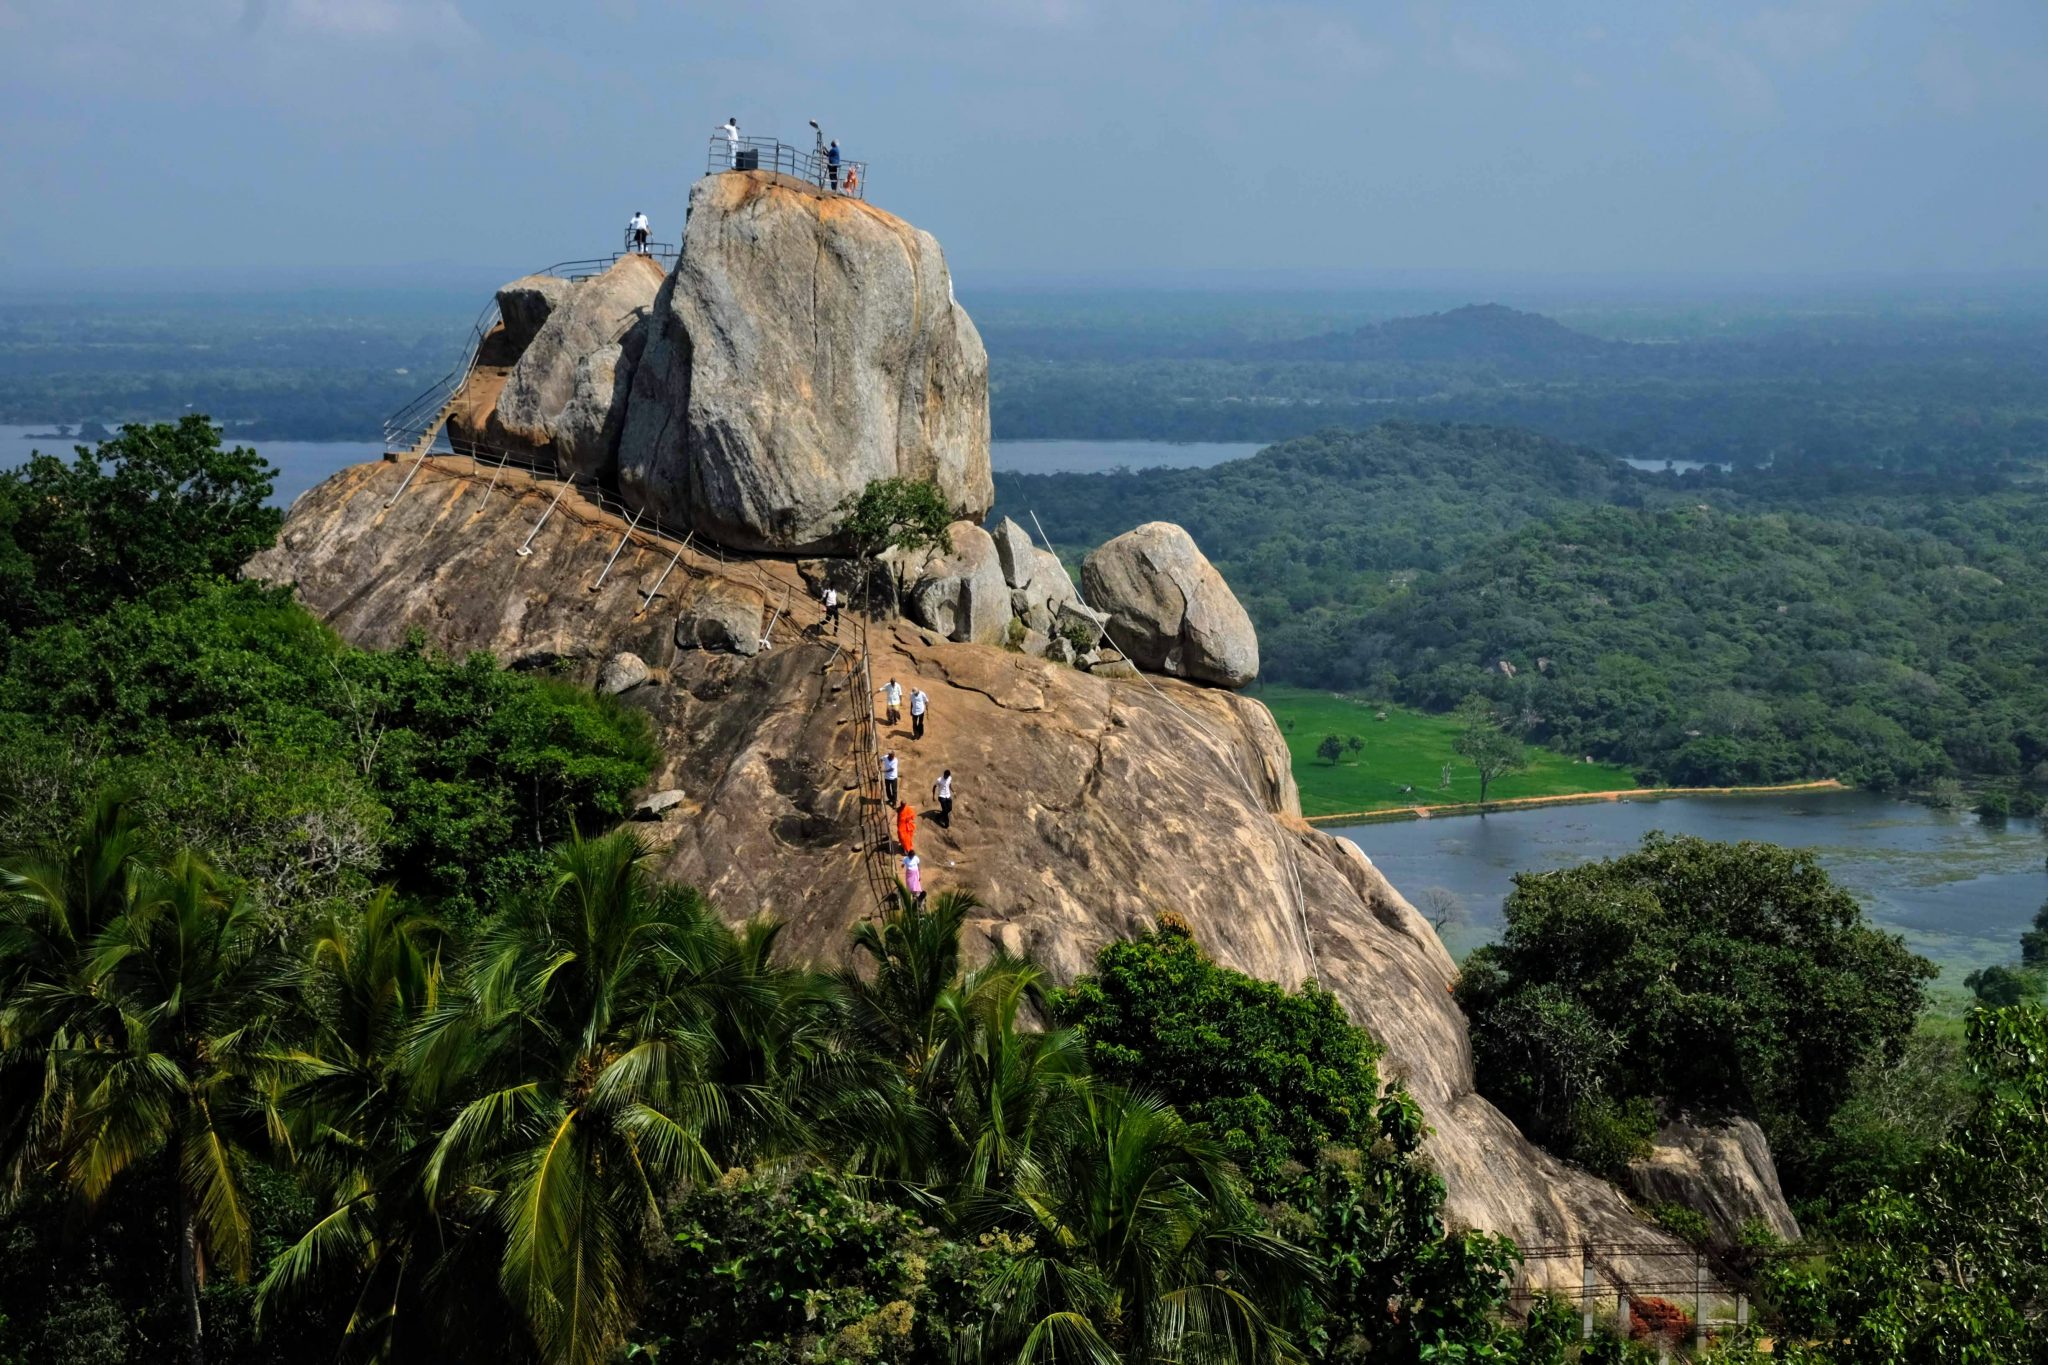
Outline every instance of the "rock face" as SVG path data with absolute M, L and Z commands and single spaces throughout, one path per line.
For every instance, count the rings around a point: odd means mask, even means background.
M 765 602 L 760 592 L 723 580 L 706 581 L 678 619 L 676 640 L 679 647 L 722 650 L 747 657 L 759 652 Z
M 988 450 L 987 357 L 973 323 L 955 301 L 943 254 L 935 238 L 870 205 L 770 173 L 727 173 L 696 182 L 679 265 L 655 303 L 646 352 L 634 375 L 619 450 L 620 483 L 631 503 L 735 548 L 819 554 L 849 548 L 833 543 L 841 503 L 874 480 L 892 477 L 932 479 L 959 516 L 978 521 L 993 500 Z
M 1628 1168 L 1628 1185 L 1646 1204 L 1677 1203 L 1706 1216 L 1718 1240 L 1733 1241 L 1746 1222 L 1757 1220 L 1786 1242 L 1798 1240 L 1801 1232 L 1782 1190 L 1767 1140 L 1755 1122 L 1743 1117 L 1705 1125 L 1682 1117 L 1660 1127 L 1650 1156 Z
M 1087 971 L 1099 946 L 1176 910 L 1221 962 L 1290 986 L 1319 977 L 1386 1046 L 1385 1074 L 1404 1079 L 1436 1131 L 1428 1148 L 1447 1179 L 1449 1222 L 1504 1232 L 1526 1242 L 1676 1243 L 1642 1222 L 1613 1188 L 1540 1152 L 1476 1092 L 1464 1020 L 1448 992 L 1457 969 L 1431 929 L 1356 846 L 1303 823 L 1283 739 L 1265 707 L 1231 692 L 1171 680 L 1121 683 L 1006 650 L 945 642 L 907 625 L 869 629 L 872 671 L 931 694 L 927 735 L 913 746 L 906 722 L 883 739 L 906 757 L 905 790 L 922 794 L 941 765 L 956 772 L 958 801 L 951 829 L 921 829 L 928 887 L 970 886 L 986 905 L 969 924 L 970 959 L 1004 948 L 1034 956 L 1059 981 Z M 875 908 L 861 868 L 863 791 L 855 776 L 855 739 L 866 708 L 793 562 L 726 563 L 689 549 L 650 608 L 642 598 L 676 554 L 671 543 L 630 541 L 601 592 L 587 591 L 623 529 L 618 520 L 569 493 L 534 538 L 531 557 L 513 555 L 555 490 L 511 471 L 492 487 L 460 460 L 429 460 L 404 498 L 385 510 L 405 471 L 393 462 L 340 472 L 295 504 L 278 546 L 251 562 L 249 573 L 288 583 L 347 640 L 387 648 L 417 627 L 447 651 L 489 649 L 506 658 L 548 650 L 591 677 L 618 650 L 636 652 L 664 682 L 632 693 L 653 718 L 665 759 L 651 786 L 689 789 L 689 811 L 641 827 L 668 876 L 696 885 L 734 919 L 765 911 L 786 922 L 782 947 L 797 958 L 842 961 L 850 927 Z M 711 588 L 754 602 L 792 600 L 771 647 L 751 656 L 677 647 L 676 616 L 696 623 Z M 1577 1262 L 1533 1262 L 1524 1278 L 1576 1282 Z
M 1083 563 L 1083 589 L 1088 602 L 1107 615 L 1110 634 L 1141 669 L 1229 687 L 1242 687 L 1256 678 L 1259 664 L 1256 635 L 1250 619 L 1229 588 L 1184 529 L 1171 523 L 1152 521 L 1099 546 Z
M 456 440 L 530 456 L 552 456 L 563 473 L 608 477 L 614 463 L 631 371 L 643 349 L 647 316 L 664 276 L 651 257 L 627 254 L 598 276 L 575 282 L 534 275 L 503 287 L 498 296 L 503 323 L 492 348 L 507 364 L 501 385 L 479 428 L 475 403 L 466 404 L 454 424 Z

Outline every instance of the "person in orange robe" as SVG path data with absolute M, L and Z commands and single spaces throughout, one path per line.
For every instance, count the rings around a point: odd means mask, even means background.
M 899 803 L 897 821 L 897 835 L 902 853 L 907 855 L 913 851 L 916 816 L 914 809 L 907 803 Z

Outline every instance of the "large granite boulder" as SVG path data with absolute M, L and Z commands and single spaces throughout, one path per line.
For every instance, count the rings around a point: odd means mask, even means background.
M 578 282 L 557 298 L 507 376 L 493 413 L 492 432 L 516 449 L 551 450 L 565 473 L 601 475 L 613 461 L 631 369 L 628 358 L 637 359 L 643 347 L 646 318 L 663 283 L 663 273 L 652 257 L 628 253 L 602 273 Z
M 1682 1116 L 1661 1126 L 1649 1155 L 1628 1167 L 1627 1185 L 1647 1204 L 1676 1203 L 1705 1216 L 1719 1242 L 1735 1242 L 1745 1223 L 1757 1222 L 1786 1242 L 1799 1240 L 1800 1228 L 1782 1190 L 1767 1139 L 1754 1120 L 1739 1117 L 1703 1124 Z
M 558 306 L 562 304 L 576 288 L 575 282 L 558 276 L 539 274 L 521 277 L 503 286 L 495 293 L 501 321 L 501 332 L 495 342 L 504 352 L 505 363 L 509 363 L 526 350 Z
M 1259 665 L 1256 635 L 1250 619 L 1221 576 L 1182 527 L 1171 523 L 1152 521 L 1099 546 L 1083 563 L 1082 586 L 1087 602 L 1107 615 L 1111 638 L 1140 669 L 1230 687 L 1243 687 L 1256 678 Z
M 1404 1081 L 1433 1130 L 1426 1149 L 1448 1183 L 1447 1223 L 1506 1233 L 1522 1242 L 1681 1245 L 1638 1217 L 1613 1187 L 1538 1150 L 1476 1090 L 1465 1020 L 1449 990 L 1458 969 L 1429 925 L 1355 845 L 1304 824 L 1283 735 L 1263 704 L 1234 692 L 1167 679 L 1136 687 L 1014 652 L 935 641 L 907 624 L 869 629 L 874 674 L 927 690 L 933 701 L 926 740 L 911 754 L 908 790 L 924 791 L 938 763 L 954 769 L 963 795 L 950 829 L 922 828 L 929 886 L 973 888 L 983 905 L 967 922 L 962 953 L 974 963 L 999 950 L 1030 954 L 1059 983 L 1089 971 L 1101 946 L 1148 927 L 1163 909 L 1178 912 L 1219 962 L 1289 986 L 1318 978 L 1386 1047 L 1381 1074 Z M 790 961 L 847 962 L 851 927 L 873 916 L 873 891 L 856 866 L 865 844 L 854 718 L 865 713 L 834 640 L 797 638 L 751 655 L 679 646 L 669 612 L 679 607 L 696 624 L 700 590 L 725 583 L 757 627 L 764 600 L 785 601 L 800 632 L 818 626 L 822 613 L 793 560 L 734 561 L 637 538 L 623 550 L 602 592 L 583 590 L 618 549 L 621 522 L 572 490 L 536 532 L 554 490 L 514 470 L 494 483 L 458 460 L 429 460 L 405 496 L 387 508 L 408 467 L 383 460 L 342 471 L 295 502 L 278 543 L 249 564 L 248 574 L 295 585 L 306 604 L 353 644 L 391 649 L 416 629 L 448 653 L 556 651 L 593 681 L 612 652 L 635 652 L 669 684 L 639 689 L 664 754 L 650 786 L 689 788 L 691 803 L 644 827 L 662 875 L 702 891 L 732 921 L 767 912 L 787 925 L 777 947 Z M 1531 1260 L 1523 1285 L 1576 1285 L 1577 1259 Z M 1611 1258 L 1626 1278 L 1655 1279 L 1667 1263 Z M 643 593 L 674 568 L 652 611 Z
M 994 643 L 1001 639 L 1011 620 L 1010 590 L 1005 580 L 996 541 L 981 527 L 962 520 L 949 527 L 952 553 L 930 558 L 916 575 L 905 600 L 907 615 L 953 642 Z
M 619 479 L 630 502 L 728 546 L 777 552 L 827 553 L 849 549 L 835 540 L 842 502 L 875 480 L 898 477 L 934 480 L 957 515 L 978 521 L 991 503 L 986 351 L 972 322 L 954 300 L 944 256 L 935 238 L 872 206 L 773 173 L 727 173 L 701 178 L 693 189 L 681 259 L 655 304 L 645 355 L 634 374 L 619 451 Z

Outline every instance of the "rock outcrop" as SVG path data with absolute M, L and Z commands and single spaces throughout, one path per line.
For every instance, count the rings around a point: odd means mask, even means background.
M 1675 1203 L 1705 1215 L 1718 1241 L 1734 1243 L 1746 1222 L 1757 1222 L 1786 1242 L 1799 1240 L 1800 1228 L 1785 1198 L 1766 1137 L 1753 1119 L 1735 1118 L 1700 1124 L 1682 1116 L 1661 1126 L 1648 1157 L 1629 1166 L 1628 1186 L 1647 1204 Z
M 1386 1046 L 1385 1073 L 1404 1079 L 1436 1131 L 1428 1148 L 1447 1179 L 1449 1221 L 1508 1233 L 1527 1243 L 1660 1241 L 1612 1187 L 1543 1154 L 1475 1091 L 1464 1020 L 1448 990 L 1457 970 L 1433 931 L 1357 847 L 1302 822 L 1286 749 L 1271 715 L 1255 700 L 1165 677 L 1152 685 L 1113 681 L 1008 650 L 948 643 L 906 624 L 869 630 L 873 669 L 931 694 L 927 735 L 912 745 L 906 725 L 885 738 L 906 756 L 906 790 L 920 794 L 941 765 L 956 772 L 958 801 L 951 828 L 921 831 L 928 887 L 971 886 L 986 904 L 970 924 L 970 957 L 1002 948 L 1033 955 L 1060 981 L 1087 970 L 1098 947 L 1175 910 L 1222 962 L 1289 986 L 1319 977 Z M 698 886 L 731 917 L 767 912 L 785 921 L 784 950 L 827 963 L 844 957 L 849 928 L 874 908 L 863 864 L 862 788 L 853 757 L 865 707 L 792 561 L 725 562 L 689 549 L 650 606 L 643 597 L 677 554 L 672 543 L 630 541 L 600 592 L 587 591 L 621 534 L 620 521 L 571 492 L 534 536 L 531 556 L 513 554 L 556 490 L 511 471 L 492 486 L 459 460 L 429 460 L 404 498 L 385 509 L 405 471 L 387 462 L 345 470 L 295 503 L 278 545 L 253 560 L 248 572 L 286 583 L 348 640 L 388 648 L 417 628 L 444 650 L 553 655 L 594 680 L 607 657 L 630 650 L 662 681 L 624 694 L 652 717 L 665 758 L 651 785 L 689 794 L 643 830 L 667 875 Z M 707 598 L 796 603 L 773 623 L 771 646 L 751 656 L 678 646 L 679 615 L 697 640 Z
M 466 394 L 451 420 L 451 437 L 459 449 L 506 450 L 528 459 L 552 459 L 561 473 L 609 479 L 612 475 L 632 371 L 644 346 L 647 316 L 663 281 L 663 272 L 650 256 L 628 254 L 600 274 L 575 282 L 548 276 L 529 276 L 502 287 L 497 295 L 502 322 L 479 357 L 503 373 L 486 408 L 477 395 Z
M 993 500 L 988 448 L 987 357 L 973 323 L 954 300 L 944 256 L 935 238 L 872 206 L 771 173 L 730 173 L 703 178 L 693 189 L 681 259 L 656 304 L 647 349 L 634 377 L 620 449 L 620 480 L 630 502 L 732 547 L 783 552 L 830 553 L 842 501 L 875 480 L 892 477 L 932 479 L 958 515 L 978 522 Z
M 927 560 L 906 597 L 906 611 L 917 621 L 952 641 L 988 644 L 1002 642 L 1011 618 L 1010 590 L 1006 582 L 996 543 L 986 530 L 964 520 L 949 527 L 950 553 Z
M 1107 615 L 1110 636 L 1140 669 L 1228 687 L 1243 687 L 1256 678 L 1259 664 L 1256 635 L 1250 619 L 1221 576 L 1182 527 L 1166 522 L 1151 522 L 1116 537 L 1093 551 L 1083 563 L 1082 584 L 1088 603 Z

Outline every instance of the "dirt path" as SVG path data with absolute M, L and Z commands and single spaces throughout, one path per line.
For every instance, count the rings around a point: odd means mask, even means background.
M 1585 792 L 1437 805 L 1402 806 L 1361 811 L 1306 816 L 1310 824 L 1367 823 L 1405 819 L 1421 819 L 1551 805 L 1698 796 L 1750 796 L 1849 789 L 1834 778 L 1809 782 L 1747 787 L 1667 787 L 1622 789 L 1600 792 Z

